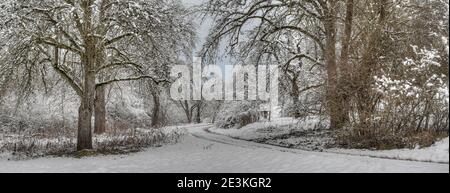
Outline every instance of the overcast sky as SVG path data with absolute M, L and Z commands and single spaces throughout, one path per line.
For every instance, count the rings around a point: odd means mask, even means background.
M 195 22 L 196 22 L 198 28 L 197 29 L 197 33 L 198 39 L 196 52 L 200 50 L 208 35 L 209 30 L 211 25 L 211 21 L 210 20 L 204 21 L 202 23 L 201 18 L 197 18 Z M 181 0 L 186 6 L 190 7 L 199 5 L 206 0 Z
M 198 37 L 196 52 L 200 51 L 202 47 L 205 42 L 212 24 L 212 21 L 207 19 L 206 20 L 202 22 L 202 18 L 200 17 L 195 20 L 197 27 L 197 39 Z M 180 0 L 187 6 L 195 6 L 207 1 L 208 0 Z M 218 65 L 224 70 L 224 65 L 231 65 L 234 63 L 228 58 L 223 57 L 221 61 L 220 59 L 217 64 Z M 228 76 L 231 74 L 227 72 L 223 72 Z M 224 47 L 222 47 L 221 50 L 224 50 Z M 209 64 L 207 65 L 211 65 L 213 64 Z

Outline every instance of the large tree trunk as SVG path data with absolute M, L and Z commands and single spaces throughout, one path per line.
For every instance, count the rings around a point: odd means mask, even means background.
M 96 88 L 95 101 L 94 108 L 95 106 L 95 116 L 94 133 L 99 134 L 105 133 L 106 131 L 106 98 L 105 96 L 106 90 L 105 86 L 100 86 Z
M 84 76 L 83 91 L 81 99 L 81 104 L 79 109 L 78 126 L 77 146 L 77 150 L 92 149 L 92 115 L 94 103 L 95 95 L 96 80 L 95 77 L 96 73 L 95 69 L 96 59 L 96 46 L 95 39 L 92 34 L 87 33 L 90 32 L 92 27 L 92 7 L 93 1 L 83 1 L 82 6 L 84 13 L 83 19 L 84 21 L 83 26 L 86 31 L 86 34 L 82 34 L 86 45 L 84 53 L 82 56 L 82 61 Z
M 293 102 L 294 108 L 294 116 L 295 118 L 299 118 L 301 117 L 300 106 L 300 90 L 298 84 L 297 85 L 298 75 L 296 74 L 294 74 L 292 79 L 291 80 L 292 88 L 291 93 L 291 97 Z
M 92 112 L 88 104 L 86 104 L 87 99 L 81 99 L 85 102 L 82 102 L 79 109 L 78 120 L 78 127 L 77 146 L 77 150 L 79 151 L 87 149 L 92 149 L 92 143 L 91 124 Z
M 201 113 L 202 103 L 203 102 L 199 101 L 196 109 L 196 123 L 201 123 Z
M 152 127 L 156 127 L 160 126 L 160 100 L 159 95 L 155 90 L 153 93 L 152 91 L 153 103 L 155 105 L 153 105 L 151 121 L 151 125 Z
M 107 124 L 106 115 L 107 114 L 106 109 L 106 85 L 96 87 L 95 100 L 95 106 L 94 104 L 95 112 L 94 114 L 95 118 L 94 129 L 94 133 L 99 134 L 105 133 Z M 98 69 L 105 65 L 107 55 L 106 50 L 103 43 L 97 44 L 96 68 Z M 103 22 L 96 27 L 96 31 L 95 33 L 105 37 L 107 36 L 107 30 L 108 32 L 107 25 Z M 101 9 L 99 14 L 100 20 L 104 19 L 106 7 L 110 2 L 109 0 L 104 0 L 100 2 Z M 98 79 L 102 80 L 109 75 L 103 74 L 104 72 L 96 75 L 99 75 Z
M 338 129 L 343 127 L 342 122 L 340 119 L 340 113 L 342 113 L 342 109 L 339 94 L 337 91 L 337 75 L 336 48 L 336 35 L 337 31 L 336 24 L 336 13 L 337 5 L 336 0 L 330 0 L 328 6 L 329 6 L 327 11 L 325 21 L 324 19 L 325 36 L 326 40 L 325 45 L 325 59 L 327 71 L 328 78 L 327 85 L 327 105 L 330 117 L 330 127 L 333 129 Z
M 79 109 L 78 126 L 77 146 L 77 150 L 92 149 L 92 111 L 94 103 L 95 87 L 95 74 L 93 71 L 93 58 L 96 55 L 91 53 L 87 55 L 89 56 L 85 56 L 83 60 L 85 65 L 84 76 L 83 96 L 81 98 L 81 104 Z
M 94 114 L 95 118 L 94 127 L 94 133 L 97 134 L 101 134 L 106 132 L 106 122 L 107 124 L 106 115 L 106 86 L 104 85 L 102 86 L 96 87 L 95 94 Z M 98 54 L 96 57 L 96 68 L 99 68 L 104 65 L 106 54 L 104 53 L 104 49 L 100 47 L 101 48 L 97 48 L 98 50 Z M 101 80 L 105 77 L 104 75 L 100 74 L 98 78 Z

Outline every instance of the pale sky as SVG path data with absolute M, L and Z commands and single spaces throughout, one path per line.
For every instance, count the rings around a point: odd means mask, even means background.
M 212 22 L 210 19 L 206 19 L 206 20 L 202 22 L 201 19 L 203 18 L 197 18 L 195 22 L 196 22 L 198 27 L 197 32 L 197 38 L 198 38 L 196 51 L 200 51 L 207 37 L 212 24 Z M 195 6 L 207 1 L 208 0 L 181 0 L 181 2 L 187 6 Z M 232 65 L 232 63 L 231 59 L 227 58 L 223 58 L 222 60 L 218 61 L 217 65 L 222 66 L 220 67 L 224 70 L 225 69 L 224 65 Z M 225 76 L 229 76 L 230 74 L 231 73 L 225 72 L 224 71 Z M 223 50 L 226 48 L 220 48 Z M 213 64 L 209 64 L 207 65 L 211 65 Z

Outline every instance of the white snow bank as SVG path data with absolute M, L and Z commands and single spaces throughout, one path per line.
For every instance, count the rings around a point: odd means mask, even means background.
M 272 137 L 284 135 L 297 131 L 304 131 L 316 128 L 320 121 L 317 117 L 311 117 L 305 120 L 296 120 L 292 118 L 283 118 L 277 119 L 272 122 L 259 122 L 248 125 L 240 129 L 224 129 L 214 128 L 210 129 L 211 132 L 239 139 L 256 141 L 274 145 L 280 145 L 286 147 L 294 147 L 300 149 L 317 150 L 309 147 L 301 147 L 302 143 L 305 139 L 304 137 L 294 136 L 290 138 L 285 138 L 273 140 L 266 140 Z M 340 149 L 336 148 L 330 149 L 319 149 L 326 152 L 339 153 L 345 154 L 366 156 L 382 158 L 430 162 L 445 163 L 449 163 L 449 137 L 433 144 L 435 145 L 426 148 L 408 149 L 384 150 L 383 151 L 369 150 L 345 149 Z M 311 143 L 323 144 L 323 140 L 328 140 L 327 138 L 315 137 L 306 139 Z
M 359 155 L 384 158 L 397 159 L 419 161 L 430 162 L 449 163 L 449 137 L 437 142 L 430 147 L 419 149 L 420 148 L 414 149 L 409 149 L 387 150 L 380 151 L 366 150 L 344 149 L 336 149 L 328 150 L 329 152 L 346 153 L 346 154 Z
M 286 134 L 290 132 L 290 127 L 295 125 L 298 121 L 293 118 L 288 117 L 286 118 L 278 118 L 270 122 L 256 122 L 245 126 L 239 129 L 234 128 L 230 129 L 226 129 L 214 128 L 210 129 L 212 132 L 232 137 L 241 139 L 250 140 L 268 137 L 273 135 L 277 135 Z

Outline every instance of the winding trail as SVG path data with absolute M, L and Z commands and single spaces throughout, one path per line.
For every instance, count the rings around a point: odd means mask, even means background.
M 201 130 L 195 129 L 190 133 L 194 136 L 200 138 L 230 145 L 234 145 L 244 147 L 255 147 L 271 149 L 280 151 L 285 152 L 297 153 L 297 154 L 306 152 L 311 153 L 318 153 L 322 154 L 324 153 L 342 155 L 361 157 L 366 157 L 382 159 L 397 160 L 416 162 L 434 163 L 439 164 L 444 164 L 448 165 L 448 162 L 424 161 L 407 159 L 401 158 L 396 158 L 379 155 L 367 155 L 354 153 L 340 152 L 336 150 L 331 149 L 330 151 L 326 149 L 320 152 L 312 150 L 307 149 L 295 148 L 288 148 L 278 145 L 266 144 L 255 142 L 249 140 L 241 139 L 235 137 L 229 136 L 211 131 L 209 130 L 213 127 L 205 128 Z M 247 146 L 243 146 L 244 143 Z
M 207 132 L 211 125 L 202 124 L 198 125 L 182 126 L 189 132 L 180 143 L 169 145 L 158 148 L 150 148 L 142 152 L 132 154 L 91 157 L 79 159 L 73 158 L 44 158 L 20 161 L 14 161 L 0 160 L 0 172 L 120 172 L 128 173 L 133 172 L 143 173 L 152 172 L 158 173 L 163 172 L 197 173 L 195 172 L 212 173 L 222 172 L 229 173 L 247 172 L 252 173 L 281 173 L 285 172 L 302 173 L 333 172 L 428 172 L 449 173 L 449 164 L 430 163 L 399 160 L 394 160 L 320 152 L 312 152 L 285 148 L 234 139 L 228 137 Z

